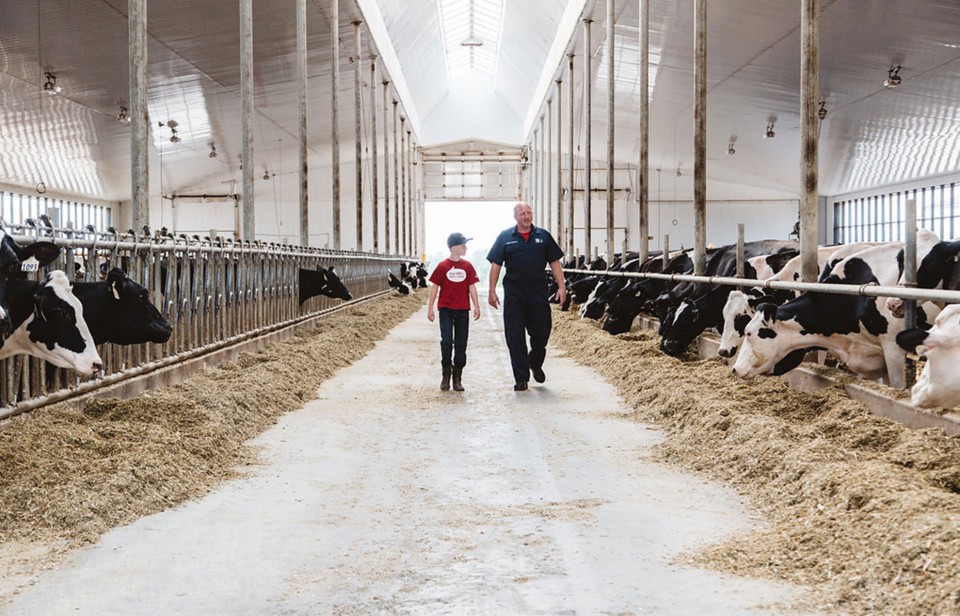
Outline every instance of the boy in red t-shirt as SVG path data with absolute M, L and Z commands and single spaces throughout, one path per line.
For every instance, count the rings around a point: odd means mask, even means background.
M 454 391 L 464 391 L 461 380 L 463 367 L 466 363 L 466 350 L 469 328 L 469 314 L 472 300 L 474 321 L 480 318 L 480 309 L 476 285 L 479 279 L 472 264 L 463 258 L 466 252 L 466 244 L 471 238 L 466 238 L 461 232 L 451 233 L 447 241 L 450 252 L 449 258 L 438 264 L 429 279 L 432 284 L 429 295 L 427 317 L 431 323 L 435 319 L 434 304 L 439 294 L 437 305 L 440 318 L 442 373 L 441 390 L 446 391 L 450 389 L 450 380 L 452 374 Z

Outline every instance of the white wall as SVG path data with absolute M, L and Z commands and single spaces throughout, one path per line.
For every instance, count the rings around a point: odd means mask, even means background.
M 205 199 L 187 198 L 161 198 L 161 188 L 166 195 L 167 189 L 161 185 L 158 161 L 151 160 L 150 184 L 149 225 L 154 230 L 165 226 L 172 232 L 205 235 L 214 228 L 225 238 L 237 231 L 238 221 L 234 200 L 223 195 L 242 194 L 242 184 L 238 181 L 218 184 L 182 193 L 216 195 Z M 263 170 L 254 175 L 255 230 L 257 239 L 296 245 L 300 244 L 299 176 L 297 170 L 283 172 L 269 172 L 269 179 L 263 179 Z M 333 221 L 332 168 L 328 160 L 318 165 L 312 161 L 308 177 L 309 205 L 309 225 L 308 242 L 311 247 L 333 247 Z M 354 154 L 350 143 L 350 150 L 341 152 L 340 176 L 341 250 L 356 250 L 356 188 Z M 363 171 L 363 250 L 371 252 L 373 244 L 372 170 L 369 161 L 365 161 Z M 383 163 L 382 156 L 379 165 L 379 244 L 381 253 L 385 250 L 385 224 Z M 114 206 L 115 227 L 122 230 L 130 228 L 133 219 L 129 201 Z M 391 237 L 396 225 L 393 180 L 393 159 L 391 155 L 390 217 Z M 422 208 L 414 233 L 422 245 Z M 397 252 L 396 245 L 391 241 L 391 252 Z M 238 222 L 242 228 L 242 216 Z
M 797 219 L 798 201 L 783 200 L 733 201 L 707 201 L 707 243 L 718 246 L 737 242 L 737 223 L 745 223 L 745 241 L 768 239 L 787 239 Z M 692 248 L 694 241 L 693 201 L 674 201 L 666 203 L 650 202 L 649 209 L 650 250 L 662 249 L 664 234 L 669 234 L 670 249 Z M 639 250 L 639 207 L 632 199 L 629 204 L 622 199 L 615 202 L 615 251 L 622 250 L 625 225 L 629 239 L 628 250 Z M 594 198 L 591 205 L 592 229 L 592 244 L 601 253 L 606 252 L 606 201 L 597 202 Z M 584 237 L 583 226 L 583 204 L 577 201 L 575 209 L 575 247 L 582 249 Z

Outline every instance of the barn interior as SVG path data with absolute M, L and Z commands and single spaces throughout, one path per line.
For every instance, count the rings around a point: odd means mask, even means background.
M 598 267 L 623 267 L 612 254 L 711 250 L 764 240 L 793 241 L 807 248 L 909 240 L 911 221 L 949 241 L 960 222 L 960 3 L 950 0 L 328 0 L 8 0 L 0 8 L 0 274 L 9 243 L 57 245 L 60 255 L 17 276 L 40 284 L 49 269 L 73 272 L 73 290 L 94 288 L 127 304 L 91 322 L 85 364 L 46 364 L 25 336 L 0 339 L 0 613 L 418 613 L 903 614 L 956 612 L 960 540 L 960 380 L 952 376 L 956 347 L 943 351 L 936 372 L 922 343 L 895 352 L 907 389 L 860 377 L 835 354 L 813 349 L 790 375 L 738 379 L 712 330 L 668 354 L 653 328 L 677 316 L 632 315 L 621 333 L 576 311 L 554 306 L 545 380 L 517 392 L 503 338 L 503 310 L 487 303 L 487 249 L 523 200 L 569 256 L 592 255 Z M 447 254 L 450 231 L 464 232 L 479 276 L 482 316 L 472 322 L 465 392 L 441 390 L 436 324 L 426 319 L 427 273 Z M 857 283 L 858 299 L 902 296 L 960 304 L 959 243 L 940 289 L 897 278 L 910 261 L 887 260 L 883 281 Z M 917 377 L 957 398 L 921 409 L 908 388 Z M 570 261 L 568 291 L 578 280 L 623 272 L 585 273 Z M 153 331 L 117 335 L 145 313 Z M 889 368 L 877 345 L 862 345 L 881 369 Z M 774 289 L 792 294 L 803 272 Z M 936 326 L 957 340 L 954 321 Z

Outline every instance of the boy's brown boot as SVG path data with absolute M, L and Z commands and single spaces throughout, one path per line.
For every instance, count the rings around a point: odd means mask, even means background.
M 464 391 L 461 380 L 463 367 L 457 366 L 453 366 L 453 389 L 456 391 Z
M 442 379 L 440 387 L 441 391 L 447 391 L 450 389 L 451 367 L 452 369 L 451 363 L 447 362 L 442 362 Z

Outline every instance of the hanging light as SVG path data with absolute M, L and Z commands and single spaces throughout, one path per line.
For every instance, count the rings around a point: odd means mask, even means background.
M 209 158 L 216 158 L 217 156 L 215 145 L 212 141 L 210 144 L 211 149 L 209 155 L 208 153 Z
M 116 118 L 118 122 L 126 123 L 130 123 L 130 118 L 128 114 L 128 111 L 126 107 L 121 106 L 118 114 Z
M 825 101 L 821 101 L 819 104 L 819 108 L 817 113 L 819 120 L 823 121 L 828 114 L 828 110 L 825 107 Z
M 736 152 L 734 145 L 734 142 L 730 142 L 728 146 L 727 154 L 730 155 L 734 155 Z
M 56 76 L 50 72 L 45 72 L 46 81 L 42 87 L 44 92 L 48 94 L 53 96 L 57 95 L 62 91 L 61 87 L 56 85 Z
M 884 80 L 883 85 L 885 88 L 892 89 L 898 86 L 902 83 L 902 79 L 898 74 L 901 67 L 899 64 L 895 66 L 890 68 L 888 72 L 888 77 Z
M 170 119 L 165 124 L 162 122 L 158 122 L 159 126 L 163 126 L 165 125 L 171 129 L 171 136 L 169 139 L 171 143 L 179 143 L 183 140 L 179 136 L 176 128 L 179 124 L 176 120 Z
M 765 130 L 764 138 L 771 139 L 775 137 L 774 125 L 774 121 L 769 121 L 766 127 L 766 132 Z

